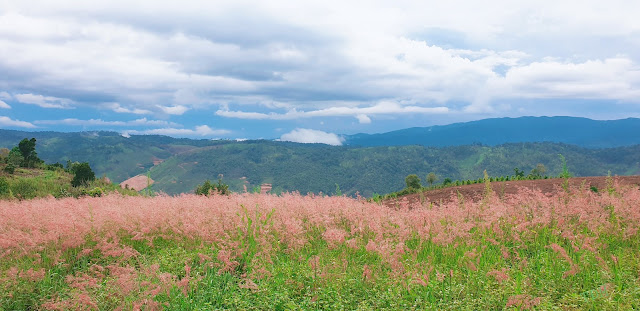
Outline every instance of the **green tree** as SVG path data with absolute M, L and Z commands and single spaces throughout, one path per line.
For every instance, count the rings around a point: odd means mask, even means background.
M 43 162 L 39 159 L 35 150 L 36 142 L 35 138 L 30 139 L 25 138 L 18 143 L 18 148 L 23 158 L 23 163 L 22 161 L 21 166 L 29 168 L 35 167 L 36 163 Z
M 572 177 L 572 176 L 568 169 L 567 163 L 565 158 L 562 154 L 558 154 L 561 160 L 563 169 L 561 174 L 559 176 L 560 178 L 564 178 L 567 179 Z
M 10 151 L 8 148 L 0 148 L 0 163 L 6 162 L 8 156 Z
M 195 190 L 195 194 L 200 195 L 205 195 L 207 196 L 211 194 L 219 194 L 226 195 L 230 194 L 229 187 L 227 184 L 222 183 L 222 175 L 220 175 L 217 184 L 211 184 L 210 180 L 206 180 L 202 185 L 197 186 Z
M 19 167 L 24 160 L 24 159 L 18 147 L 17 146 L 13 148 L 12 148 L 7 157 L 7 164 L 4 170 L 9 173 L 12 174 L 14 173 L 16 167 Z
M 71 182 L 72 186 L 75 187 L 82 185 L 87 185 L 91 181 L 95 180 L 95 174 L 92 170 L 88 162 L 81 163 L 73 163 L 70 170 L 74 173 L 74 177 Z
M 515 179 L 517 180 L 523 178 L 524 178 L 524 171 L 523 171 L 516 167 L 517 168 L 514 168 L 515 175 Z
M 543 164 L 539 163 L 538 163 L 536 167 L 537 168 L 532 169 L 530 176 L 533 179 L 540 179 L 544 177 L 546 172 L 546 168 Z
M 438 179 L 437 175 L 434 172 L 430 172 L 426 177 L 426 179 L 430 186 L 432 186 L 434 182 Z
M 405 179 L 405 181 L 407 188 L 412 189 L 418 189 L 422 188 L 422 186 L 420 182 L 421 181 L 419 177 L 415 174 L 409 174 Z

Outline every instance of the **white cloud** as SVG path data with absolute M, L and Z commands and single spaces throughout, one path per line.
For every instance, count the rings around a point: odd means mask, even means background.
M 31 128 L 35 128 L 37 127 L 33 124 L 29 122 L 17 120 L 12 120 L 11 118 L 4 116 L 0 116 L 0 124 L 1 126 L 14 127 Z
M 151 111 L 143 109 L 133 108 L 135 109 L 130 109 L 122 107 L 120 104 L 116 103 L 109 103 L 104 105 L 109 109 L 113 110 L 115 112 L 120 113 L 141 114 L 148 114 L 152 113 Z
M 1 100 L 0 101 L 0 108 L 6 109 L 10 109 L 12 107 L 10 106 L 5 102 Z
M 358 120 L 360 124 L 370 124 L 371 122 L 371 120 L 367 115 L 363 114 L 358 114 L 360 115 L 356 115 L 356 117 Z
M 68 119 L 56 120 L 43 120 L 33 121 L 37 124 L 50 125 L 55 125 L 60 124 L 64 125 L 81 126 L 147 126 L 158 127 L 163 126 L 165 127 L 170 126 L 174 127 L 179 125 L 177 123 L 160 120 L 149 120 L 145 118 L 138 119 L 129 121 L 105 121 L 101 119 L 94 119 L 84 120 L 73 118 L 66 118 Z
M 164 113 L 172 115 L 181 115 L 185 113 L 185 112 L 189 110 L 189 108 L 185 106 L 179 105 L 175 106 L 172 106 L 168 107 L 162 106 L 158 106 Z
M 30 104 L 37 105 L 43 108 L 69 109 L 71 109 L 74 107 L 71 107 L 72 101 L 68 99 L 34 94 L 28 93 L 24 94 L 18 94 L 14 97 L 20 102 L 26 104 Z
M 425 107 L 413 105 L 404 106 L 394 102 L 384 101 L 372 106 L 364 107 L 331 107 L 323 109 L 307 111 L 298 111 L 294 109 L 282 114 L 274 113 L 245 112 L 241 111 L 217 110 L 216 115 L 231 118 L 262 120 L 290 120 L 302 118 L 319 117 L 351 116 L 357 118 L 360 123 L 365 124 L 371 123 L 370 115 L 382 115 L 413 114 L 441 114 L 449 112 L 448 107 Z
M 67 108 L 82 105 L 102 106 L 103 98 L 109 109 L 121 113 L 182 115 L 189 109 L 202 109 L 223 103 L 260 106 L 267 111 L 241 108 L 237 111 L 219 110 L 217 115 L 245 119 L 279 120 L 321 116 L 351 116 L 366 125 L 384 113 L 369 113 L 366 106 L 379 101 L 402 102 L 402 110 L 388 113 L 398 117 L 406 113 L 435 113 L 427 109 L 448 108 L 437 113 L 458 112 L 464 104 L 471 104 L 467 111 L 495 111 L 495 102 L 502 98 L 515 99 L 578 98 L 637 101 L 640 82 L 638 76 L 640 41 L 640 24 L 637 20 L 640 2 L 625 0 L 571 0 L 558 2 L 553 0 L 491 0 L 483 2 L 456 0 L 438 2 L 400 1 L 391 6 L 380 2 L 362 4 L 334 0 L 293 3 L 289 1 L 196 1 L 177 4 L 163 1 L 137 1 L 135 5 L 123 0 L 98 0 L 81 3 L 67 0 L 48 2 L 24 0 L 0 4 L 0 89 L 0 97 L 18 93 L 51 94 L 49 90 L 56 90 L 55 97 L 29 94 L 25 102 L 49 108 Z M 320 103 L 331 101 L 344 103 L 328 107 Z
M 298 128 L 290 132 L 283 134 L 280 138 L 281 141 L 287 141 L 301 143 L 319 143 L 331 145 L 338 146 L 342 145 L 344 139 L 337 135 L 333 133 L 329 133 L 322 131 L 302 128 Z
M 8 100 L 12 99 L 12 96 L 8 93 L 3 91 L 1 92 L 0 93 L 0 99 L 3 100 Z
M 202 137 L 223 136 L 227 135 L 231 133 L 231 131 L 224 129 L 213 129 L 206 125 L 196 126 L 194 129 L 166 128 L 152 129 L 139 131 L 137 130 L 128 130 L 123 132 L 122 135 L 126 137 L 129 135 L 164 135 L 168 136 L 191 137 L 195 137 L 199 136 Z

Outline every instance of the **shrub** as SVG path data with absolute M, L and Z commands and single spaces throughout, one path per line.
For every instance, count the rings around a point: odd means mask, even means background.
M 71 170 L 74 174 L 74 178 L 72 179 L 71 183 L 73 187 L 77 187 L 81 185 L 85 185 L 89 182 L 95 180 L 95 173 L 91 169 L 88 162 L 84 162 L 82 163 L 75 163 L 71 166 Z
M 10 192 L 10 188 L 9 184 L 6 179 L 7 178 L 1 177 L 0 178 L 0 197 L 5 195 L 9 193 Z
M 222 182 L 222 178 L 219 178 L 217 184 L 213 184 L 209 181 L 211 180 L 207 180 L 201 185 L 197 186 L 195 190 L 195 194 L 200 195 L 204 195 L 208 196 L 208 195 L 217 193 L 219 194 L 226 195 L 230 194 L 229 187 L 229 186 L 223 183 Z
M 15 166 L 12 164 L 10 163 L 5 166 L 4 171 L 10 174 L 14 174 L 15 170 Z

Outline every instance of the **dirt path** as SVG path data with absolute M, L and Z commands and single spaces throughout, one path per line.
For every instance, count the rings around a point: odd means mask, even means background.
M 474 184 L 431 190 L 421 193 L 412 194 L 394 199 L 385 200 L 383 204 L 391 207 L 396 206 L 401 200 L 410 204 L 418 202 L 431 202 L 435 203 L 446 202 L 459 193 L 466 199 L 477 200 L 482 198 L 485 188 L 485 184 Z M 520 188 L 538 189 L 546 194 L 555 192 L 562 188 L 563 179 L 559 178 L 551 179 L 510 181 L 502 182 L 492 182 L 491 186 L 494 192 L 500 195 L 517 193 Z M 569 179 L 569 185 L 575 187 L 584 184 L 588 187 L 595 187 L 603 191 L 607 186 L 607 177 L 602 176 L 596 177 L 578 177 Z M 624 185 L 631 185 L 640 186 L 640 176 L 618 176 L 612 178 Z

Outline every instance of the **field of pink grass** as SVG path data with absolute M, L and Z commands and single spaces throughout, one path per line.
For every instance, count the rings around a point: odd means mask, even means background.
M 501 198 L 489 190 L 482 201 L 472 202 L 454 196 L 447 204 L 388 207 L 358 199 L 294 194 L 272 195 L 248 193 L 206 197 L 193 195 L 144 197 L 114 195 L 98 198 L 37 199 L 28 201 L 0 201 L 0 310 L 141 310 L 270 309 L 283 310 L 306 309 L 358 309 L 362 310 L 399 309 L 599 309 L 640 309 L 640 190 L 636 187 L 623 187 L 613 182 L 609 190 L 596 193 L 584 187 L 568 189 L 550 197 L 529 189 Z

